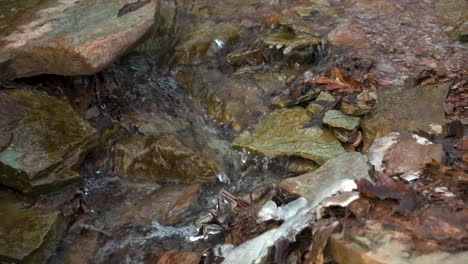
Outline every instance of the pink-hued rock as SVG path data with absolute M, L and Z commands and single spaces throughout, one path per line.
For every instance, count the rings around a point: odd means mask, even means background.
M 44 74 L 77 75 L 89 75 L 100 71 L 129 50 L 150 30 L 155 23 L 159 8 L 159 0 L 146 0 L 132 6 L 126 5 L 136 1 L 128 0 L 90 0 L 86 1 L 64 0 L 50 0 L 46 1 L 39 1 L 38 5 L 19 12 L 5 25 L 1 25 L 0 36 L 0 78 L 9 79 Z
M 385 165 L 385 173 L 391 176 L 394 175 L 399 175 L 410 172 L 419 171 L 428 163 L 435 161 L 438 163 L 442 163 L 444 159 L 445 155 L 442 145 L 438 144 L 425 144 L 425 145 L 417 143 L 415 139 L 406 139 L 400 141 L 391 147 L 384 157 L 383 162 Z

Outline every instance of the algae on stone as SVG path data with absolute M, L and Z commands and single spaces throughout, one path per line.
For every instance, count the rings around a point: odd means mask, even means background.
M 431 85 L 412 87 L 408 85 L 387 90 L 383 90 L 379 92 L 377 102 L 373 110 L 365 116 L 361 123 L 364 144 L 363 149 L 367 150 L 375 139 L 382 137 L 391 132 L 397 132 L 401 133 L 412 132 L 420 129 L 431 132 L 431 125 L 442 125 L 445 117 L 444 106 L 444 102 L 449 88 L 449 84 L 438 84 L 436 85 Z
M 205 154 L 195 152 L 181 143 L 175 135 L 155 135 L 151 134 L 146 136 L 137 136 L 131 137 L 120 142 L 116 145 L 115 154 L 115 165 L 118 172 L 119 173 L 133 179 L 182 183 L 205 182 L 214 182 L 219 171 L 217 167 Z
M 80 179 L 79 175 L 72 171 L 79 162 L 84 154 L 90 149 L 96 140 L 95 130 L 72 109 L 68 104 L 40 92 L 23 90 L 12 90 L 0 92 L 0 153 L 0 183 L 26 193 L 37 194 L 54 191 L 62 186 Z
M 265 156 L 273 157 L 289 155 L 296 156 L 300 156 L 314 161 L 320 164 L 343 153 L 344 149 L 336 138 L 329 131 L 314 127 L 303 128 L 303 125 L 311 120 L 311 117 L 305 108 L 298 107 L 290 109 L 280 109 L 273 112 L 263 120 L 257 124 L 255 130 L 251 133 L 246 130 L 232 142 L 233 147 L 244 148 Z
M 56 239 L 59 239 L 65 227 L 64 217 L 59 212 L 44 212 L 38 209 L 28 208 L 23 205 L 14 195 L 7 193 L 0 193 L 0 262 L 14 263 L 18 262 L 28 264 L 46 263 L 47 259 L 52 255 L 55 250 Z

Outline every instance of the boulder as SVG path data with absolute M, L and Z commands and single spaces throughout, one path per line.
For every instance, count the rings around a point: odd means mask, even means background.
M 297 107 L 290 109 L 278 109 L 257 124 L 253 132 L 245 131 L 233 141 L 232 146 L 238 148 L 244 148 L 264 156 L 274 157 L 283 156 L 298 156 L 312 160 L 319 164 L 323 164 L 325 161 L 343 154 L 344 150 L 337 139 L 328 130 L 323 130 L 317 127 L 308 127 L 304 128 L 303 125 L 310 121 L 311 117 L 308 111 L 301 107 Z
M 80 176 L 73 170 L 87 152 L 94 144 L 97 138 L 94 129 L 84 120 L 67 104 L 57 99 L 40 92 L 23 90 L 9 90 L 0 92 L 0 142 L 0 183 L 28 194 L 40 194 L 54 191 L 67 184 L 80 180 Z
M 66 227 L 64 218 L 59 212 L 45 212 L 41 210 L 28 207 L 17 197 L 9 193 L 1 192 L 0 197 L 0 262 L 5 263 L 16 263 L 18 262 L 27 264 L 46 263 L 55 250 L 56 242 L 60 237 Z
M 150 134 L 146 136 L 136 136 L 128 138 L 119 142 L 116 146 L 114 155 L 115 159 L 115 165 L 118 173 L 132 179 L 151 181 L 159 181 L 181 183 L 206 182 L 214 182 L 219 171 L 216 165 L 203 153 L 199 153 L 192 150 L 183 144 L 176 136 L 167 134 L 159 135 Z
M 441 84 L 412 87 L 408 85 L 380 91 L 377 102 L 374 109 L 369 113 L 365 117 L 361 122 L 361 126 L 363 131 L 363 139 L 364 143 L 363 150 L 366 151 L 375 139 L 382 137 L 391 132 L 395 132 L 404 133 L 416 131 L 419 129 L 431 132 L 431 125 L 443 125 L 445 116 L 444 107 L 444 102 L 448 91 L 449 85 L 445 83 Z
M 62 0 L 52 0 L 48 1 L 33 1 L 37 3 L 23 9 L 8 21 L 0 30 L 0 77 L 9 79 L 44 74 L 77 75 L 89 75 L 100 71 L 128 51 L 154 26 L 159 8 L 159 0 L 143 0 L 139 1 L 127 0 L 120 1 L 110 0 L 92 0 L 84 1 Z M 10 7 L 14 9 L 21 7 L 22 1 L 15 1 L 17 6 Z

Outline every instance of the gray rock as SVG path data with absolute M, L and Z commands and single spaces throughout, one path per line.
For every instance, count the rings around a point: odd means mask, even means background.
M 382 137 L 391 132 L 405 133 L 416 131 L 420 129 L 431 132 L 431 125 L 443 125 L 445 116 L 444 107 L 444 102 L 449 88 L 448 84 L 438 84 L 432 85 L 412 87 L 406 86 L 380 91 L 377 103 L 374 109 L 362 120 L 361 125 L 363 132 L 363 139 L 364 143 L 363 150 L 367 150 L 375 139 Z
M 353 130 L 359 127 L 360 123 L 360 118 L 358 117 L 345 115 L 341 111 L 337 110 L 330 110 L 325 113 L 323 120 L 323 123 L 336 128 L 341 128 L 349 130 Z

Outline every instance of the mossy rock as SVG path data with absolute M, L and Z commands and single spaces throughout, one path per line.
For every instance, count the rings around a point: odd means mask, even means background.
M 337 139 L 327 130 L 323 130 L 317 127 L 310 127 L 304 128 L 303 125 L 310 121 L 311 117 L 309 113 L 306 109 L 299 107 L 289 109 L 278 109 L 257 124 L 255 130 L 251 133 L 247 130 L 234 140 L 232 146 L 238 148 L 244 148 L 264 156 L 274 157 L 290 155 L 303 157 L 314 161 L 320 164 L 345 152 Z
M 0 129 L 0 183 L 28 194 L 40 194 L 54 191 L 67 184 L 81 180 L 79 176 L 74 170 L 88 150 L 93 146 L 97 139 L 95 130 L 67 104 L 57 99 L 40 92 L 23 90 L 0 91 Z
M 57 239 L 60 238 L 65 228 L 65 219 L 59 212 L 46 212 L 28 207 L 24 206 L 17 197 L 9 193 L 0 193 L 0 263 L 18 263 L 31 264 L 46 263 L 49 257 L 54 253 Z

